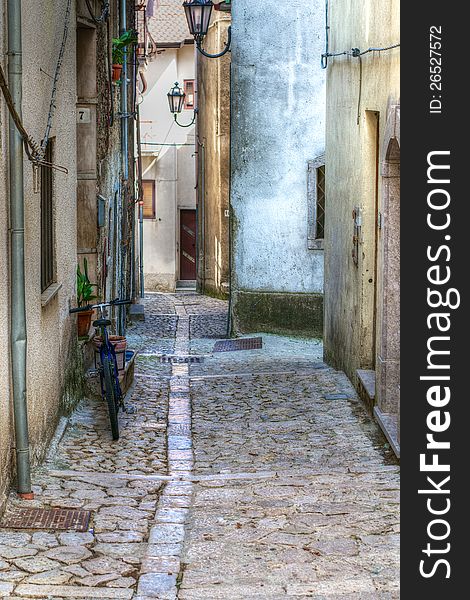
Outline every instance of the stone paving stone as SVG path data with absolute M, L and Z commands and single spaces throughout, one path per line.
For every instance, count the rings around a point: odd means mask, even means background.
M 151 598 L 176 598 L 176 575 L 170 575 L 166 573 L 153 573 L 151 574 L 147 574 L 141 575 L 139 582 L 139 594 L 147 596 Z
M 20 584 L 15 591 L 16 595 L 37 598 L 52 598 L 56 599 L 61 597 L 74 599 L 83 598 L 88 600 L 94 598 L 98 598 L 130 600 L 134 594 L 132 590 L 105 588 L 101 587 L 69 586 L 38 585 L 28 584 Z
M 13 584 L 9 583 L 1 582 L 0 580 L 0 592 L 3 595 L 12 593 L 14 586 Z
M 166 422 L 169 389 L 167 376 L 172 366 L 159 364 L 158 356 L 173 351 L 177 317 L 159 318 L 153 297 L 149 303 L 150 317 L 144 332 L 141 323 L 129 329 L 129 346 L 150 354 L 137 358 L 136 369 L 138 375 L 150 375 L 151 379 L 137 376 L 130 401 L 138 409 L 134 415 L 120 414 L 121 438 L 117 444 L 111 440 L 107 408 L 101 399 L 86 398 L 79 404 L 57 449 L 44 465 L 33 473 L 36 497 L 33 504 L 39 507 L 78 507 L 93 510 L 89 532 L 27 533 L 0 531 L 0 583 L 17 597 L 46 597 L 50 593 L 56 598 L 131 598 L 135 591 L 141 560 L 148 545 L 146 541 L 153 524 L 162 481 L 134 480 L 131 476 L 167 475 Z M 174 312 L 173 301 L 162 296 L 165 313 Z M 7 511 L 22 504 L 12 494 Z M 137 349 L 132 342 L 140 339 L 141 343 Z
M 212 354 L 214 339 L 225 337 L 227 302 L 188 293 L 171 294 L 148 294 L 144 300 L 147 320 L 133 324 L 128 331 L 129 346 L 139 351 L 131 402 L 138 408 L 134 415 L 120 415 L 122 438 L 117 444 L 110 439 L 107 409 L 99 399 L 85 399 L 79 404 L 54 455 L 33 475 L 36 495 L 34 506 L 84 507 L 93 511 L 89 532 L 26 533 L 0 531 L 0 594 L 12 598 L 90 599 L 97 598 L 196 600 L 280 600 L 288 597 L 333 600 L 394 600 L 399 597 L 398 578 L 398 467 L 380 432 L 363 410 L 347 377 L 323 364 L 321 341 L 262 334 L 263 350 Z M 161 362 L 162 355 L 186 356 L 190 353 L 204 356 L 203 363 Z M 22 503 L 12 495 L 7 510 Z M 170 475 L 173 481 L 150 478 Z
M 150 533 L 149 542 L 151 544 L 171 543 L 170 544 L 182 542 L 184 539 L 184 525 L 180 524 L 169 524 L 157 523 L 152 529 Z
M 321 345 L 313 340 L 299 340 L 263 335 L 264 350 L 227 353 L 206 358 L 203 363 L 191 365 L 192 432 L 195 457 L 194 474 L 208 478 L 194 483 L 194 494 L 182 561 L 185 565 L 178 599 L 184 600 L 300 597 L 337 598 L 352 594 L 357 584 L 357 597 L 370 594 L 377 599 L 384 593 L 398 599 L 398 547 L 387 532 L 399 530 L 398 468 L 378 429 L 362 408 L 350 383 L 345 376 L 321 364 Z M 193 353 L 211 352 L 209 340 L 193 339 L 190 346 Z M 231 480 L 230 473 L 268 473 L 263 479 Z M 374 530 L 382 543 L 382 553 L 373 554 L 367 540 Z M 358 467 L 368 472 L 367 478 L 357 473 Z M 227 480 L 210 479 L 226 473 Z M 379 580 L 373 573 L 386 572 Z

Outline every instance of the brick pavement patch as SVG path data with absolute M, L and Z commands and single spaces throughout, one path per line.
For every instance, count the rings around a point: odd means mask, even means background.
M 54 509 L 32 508 L 18 508 L 7 514 L 0 523 L 0 528 L 11 529 L 53 530 L 72 530 L 82 532 L 87 532 L 91 515 L 91 511 L 61 508 Z
M 262 337 L 256 338 L 244 338 L 232 340 L 224 340 L 216 342 L 214 347 L 213 352 L 227 352 L 249 350 L 262 349 Z

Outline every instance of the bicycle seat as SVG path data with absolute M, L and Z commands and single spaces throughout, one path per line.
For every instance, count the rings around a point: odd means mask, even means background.
M 93 322 L 93 324 L 94 327 L 101 327 L 105 326 L 106 327 L 111 326 L 111 321 L 107 319 L 99 319 Z

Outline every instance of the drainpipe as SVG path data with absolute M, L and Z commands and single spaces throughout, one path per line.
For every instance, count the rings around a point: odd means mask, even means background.
M 121 123 L 121 148 L 122 170 L 123 183 L 120 194 L 120 203 L 119 242 L 118 246 L 119 258 L 119 279 L 120 277 L 119 293 L 122 300 L 124 297 L 125 285 L 124 276 L 125 260 L 123 242 L 123 219 L 127 217 L 128 188 L 127 184 L 129 176 L 128 137 L 128 132 L 129 128 L 128 121 L 128 52 L 126 46 L 123 50 L 124 56 L 121 83 L 120 113 Z M 127 0 L 120 0 L 119 9 L 120 35 L 127 31 Z M 118 310 L 118 329 L 120 335 L 125 335 L 125 309 L 121 305 Z
M 25 285 L 24 245 L 24 195 L 23 172 L 23 146 L 22 139 L 10 115 L 9 124 L 9 165 L 10 187 L 10 227 L 11 261 L 10 266 L 11 288 L 11 309 L 10 320 L 12 377 L 17 476 L 17 492 L 22 499 L 33 499 L 31 484 L 30 459 L 27 408 L 26 377 L 27 335 L 26 330 Z M 21 0 L 8 0 L 7 6 L 8 14 L 8 83 L 15 107 L 21 119 L 22 95 L 22 48 L 21 25 Z
M 121 83 L 121 146 L 122 156 L 123 178 L 126 183 L 129 175 L 128 170 L 128 96 L 128 67 L 127 63 L 128 57 L 127 47 L 123 48 L 124 56 Z M 127 31 L 127 0 L 120 0 L 120 33 L 121 35 Z
M 140 293 L 140 297 L 144 299 L 145 293 L 143 257 L 144 253 L 144 244 L 143 237 L 144 233 L 143 228 L 143 210 L 142 167 L 141 136 L 140 111 L 140 107 L 138 104 L 136 109 L 137 115 L 137 125 L 136 129 L 137 143 L 137 155 L 138 157 L 137 161 L 138 167 L 137 173 L 138 177 L 139 221 L 139 273 Z
M 229 280 L 229 300 L 228 307 L 227 330 L 226 334 L 227 338 L 232 337 L 233 333 L 233 256 L 233 233 L 232 229 L 233 225 L 233 220 L 231 196 L 232 182 L 232 162 L 233 146 L 232 142 L 233 138 L 233 87 L 232 62 L 230 65 L 230 89 L 230 99 L 229 103 L 230 107 L 230 118 L 229 125 L 230 137 L 229 160 L 229 194 L 228 192 L 229 208 L 228 237 L 228 258 Z

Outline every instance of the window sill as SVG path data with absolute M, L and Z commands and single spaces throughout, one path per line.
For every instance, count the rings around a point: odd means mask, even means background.
M 324 250 L 324 240 L 322 239 L 309 239 L 308 242 L 308 249 L 311 250 Z
M 41 305 L 43 308 L 47 306 L 52 300 L 52 299 L 56 297 L 59 291 L 62 287 L 62 284 L 54 283 L 49 286 L 41 295 Z

